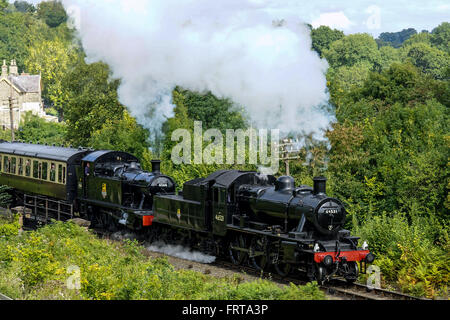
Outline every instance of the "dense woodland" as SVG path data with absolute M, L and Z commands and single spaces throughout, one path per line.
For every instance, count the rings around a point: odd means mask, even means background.
M 378 258 L 374 261 L 382 270 L 384 284 L 414 294 L 434 297 L 447 295 L 450 271 L 449 211 L 450 207 L 449 153 L 450 61 L 450 22 L 438 22 L 434 30 L 418 32 L 413 28 L 394 33 L 382 33 L 377 40 L 368 34 L 346 34 L 325 26 L 311 28 L 312 48 L 330 64 L 327 75 L 329 95 L 328 111 L 336 118 L 331 130 L 325 133 L 328 141 L 315 141 L 310 134 L 301 152 L 303 159 L 291 162 L 290 169 L 298 184 L 311 184 L 313 176 L 324 175 L 328 178 L 328 193 L 344 201 L 349 212 L 347 227 L 368 242 Z M 199 93 L 177 88 L 173 92 L 173 102 L 176 106 L 175 117 L 168 119 L 158 140 L 151 140 L 149 132 L 136 122 L 119 101 L 117 91 L 121 79 L 111 79 L 109 66 L 101 62 L 86 64 L 82 46 L 77 41 L 75 31 L 68 28 L 66 12 L 58 2 L 42 2 L 36 7 L 24 1 L 16 1 L 13 5 L 1 0 L 0 5 L 0 59 L 17 59 L 20 71 L 42 73 L 44 86 L 43 96 L 48 113 L 60 116 L 61 124 L 51 124 L 29 114 L 16 134 L 20 140 L 129 151 L 138 156 L 147 169 L 152 158 L 162 157 L 164 172 L 175 177 L 179 186 L 187 180 L 206 175 L 227 165 L 175 165 L 169 160 L 172 147 L 171 132 L 178 128 L 193 128 L 193 121 L 202 121 L 204 130 L 211 128 L 227 129 L 248 128 L 248 118 L 229 100 L 216 98 L 211 93 Z M 232 168 L 257 169 L 248 164 Z M 10 134 L 6 131 L 1 133 L 6 140 Z M 285 171 L 281 166 L 279 175 Z

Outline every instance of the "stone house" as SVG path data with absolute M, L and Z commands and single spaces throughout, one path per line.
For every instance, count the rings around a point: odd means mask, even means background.
M 47 115 L 44 110 L 44 106 L 42 98 L 42 82 L 41 75 L 31 75 L 23 73 L 21 74 L 18 73 L 18 67 L 15 60 L 12 60 L 9 69 L 6 64 L 6 60 L 4 60 L 0 80 L 0 129 L 10 128 L 11 124 L 10 115 L 10 96 L 12 99 L 14 128 L 18 129 L 21 120 L 29 110 L 34 114 L 46 119 L 48 121 L 57 122 L 58 118 L 53 116 Z

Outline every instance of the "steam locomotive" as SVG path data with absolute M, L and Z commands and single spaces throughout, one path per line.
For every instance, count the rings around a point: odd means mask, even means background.
M 359 238 L 351 236 L 349 231 L 342 228 L 346 217 L 345 208 L 339 200 L 326 196 L 326 178 L 315 178 L 313 188 L 304 185 L 296 187 L 293 177 L 285 176 L 277 178 L 271 175 L 265 176 L 250 171 L 220 170 L 207 177 L 185 182 L 182 191 L 177 194 L 174 180 L 160 172 L 160 161 L 152 161 L 152 173 L 142 170 L 137 158 L 125 152 L 79 148 L 71 148 L 2 141 L 0 145 L 0 184 L 13 188 L 15 205 L 25 206 L 25 221 L 32 224 L 47 223 L 53 220 L 66 220 L 80 217 L 91 221 L 92 225 L 112 231 L 122 228 L 135 230 L 151 241 L 156 239 L 172 243 L 180 243 L 213 255 L 227 257 L 235 264 L 247 263 L 259 270 L 273 269 L 284 277 L 294 271 L 304 271 L 308 277 L 321 283 L 335 276 L 342 276 L 350 282 L 355 281 L 360 271 L 365 272 L 366 264 L 374 261 L 374 255 L 368 251 L 366 242 L 361 248 L 357 246 Z

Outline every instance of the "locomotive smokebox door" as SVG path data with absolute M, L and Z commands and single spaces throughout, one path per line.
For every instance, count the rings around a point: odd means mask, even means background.
M 226 227 L 227 205 L 227 189 L 218 187 L 213 187 L 212 208 L 213 206 L 212 215 L 213 233 L 217 235 L 225 235 L 226 231 Z

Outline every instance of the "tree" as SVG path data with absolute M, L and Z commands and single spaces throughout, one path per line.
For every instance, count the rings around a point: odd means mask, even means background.
M 381 33 L 377 41 L 381 46 L 386 45 L 390 45 L 394 47 L 394 48 L 398 48 L 402 45 L 404 41 L 408 39 L 412 36 L 418 33 L 417 32 L 414 28 L 409 28 L 403 30 L 399 32 L 387 32 Z
M 380 53 L 378 50 L 378 46 L 374 39 L 368 34 L 353 34 L 331 43 L 330 48 L 323 51 L 323 55 L 327 60 L 332 68 L 337 68 L 343 66 L 349 67 L 359 63 L 368 62 L 371 66 L 375 67 L 380 65 Z
M 45 1 L 38 4 L 37 14 L 40 19 L 44 20 L 49 27 L 54 28 L 67 21 L 68 17 L 66 12 L 61 2 L 54 0 L 52 1 Z
M 405 211 L 409 215 L 436 215 L 442 219 L 446 218 L 444 204 L 448 191 L 446 190 L 448 173 L 447 161 L 450 154 L 445 138 L 448 133 L 450 125 L 447 109 L 443 103 L 445 85 L 441 82 L 425 76 L 410 64 L 393 64 L 390 68 L 380 73 L 372 72 L 361 88 L 354 88 L 342 102 L 336 110 L 337 123 L 333 124 L 333 130 L 328 132 L 331 145 L 329 172 L 336 195 L 346 201 L 351 212 L 362 222 L 369 215 L 379 215 L 385 212 Z
M 433 29 L 432 33 L 432 37 L 431 41 L 433 45 L 442 50 L 450 54 L 450 23 L 448 22 L 443 22 L 443 23 L 434 29 Z
M 149 149 L 150 146 L 148 142 L 149 132 L 136 122 L 136 121 L 128 112 L 124 110 L 122 119 L 107 119 L 101 128 L 92 133 L 89 144 L 92 147 L 96 149 L 101 149 L 121 151 L 127 152 L 132 154 L 139 158 L 144 169 L 151 169 L 150 160 L 153 158 Z
M 93 133 L 101 129 L 108 120 L 120 120 L 123 116 L 124 106 L 119 103 L 117 91 L 120 81 L 116 79 L 110 79 L 110 70 L 107 64 L 100 62 L 89 64 L 80 59 L 73 69 L 67 73 L 62 82 L 62 91 L 67 94 L 66 104 L 64 110 L 64 117 L 68 126 L 67 136 L 71 143 L 82 146 L 88 146 Z
M 66 125 L 63 123 L 54 123 L 48 122 L 38 116 L 34 115 L 30 112 L 28 112 L 22 121 L 19 130 L 17 134 L 17 139 L 33 143 L 63 145 L 67 145 L 66 134 Z
M 407 40 L 403 42 L 402 47 L 406 47 L 416 43 L 425 43 L 431 45 L 431 40 L 433 37 L 430 33 L 426 32 L 422 32 L 412 36 Z
M 312 48 L 322 57 L 323 50 L 328 49 L 333 42 L 341 39 L 344 37 L 344 33 L 340 30 L 332 29 L 327 26 L 321 26 L 311 30 Z
M 0 9 L 1 11 L 5 10 L 8 6 L 9 5 L 8 0 L 0 0 Z
M 14 3 L 14 7 L 15 7 L 17 11 L 24 13 L 34 13 L 36 10 L 35 6 L 33 4 L 29 3 L 26 1 L 18 1 L 16 0 Z
M 63 115 L 63 108 L 68 98 L 67 92 L 63 90 L 62 82 L 67 73 L 71 70 L 80 59 L 79 54 L 75 48 L 59 38 L 50 41 L 36 42 L 29 50 L 29 55 L 25 62 L 28 72 L 36 74 L 41 73 L 44 84 L 43 93 L 44 100 L 46 104 L 55 107 L 59 114 Z
M 403 49 L 406 51 L 406 57 L 417 67 L 423 72 L 432 75 L 436 79 L 445 79 L 447 70 L 450 66 L 450 55 L 447 53 L 431 46 L 425 43 L 415 43 Z

